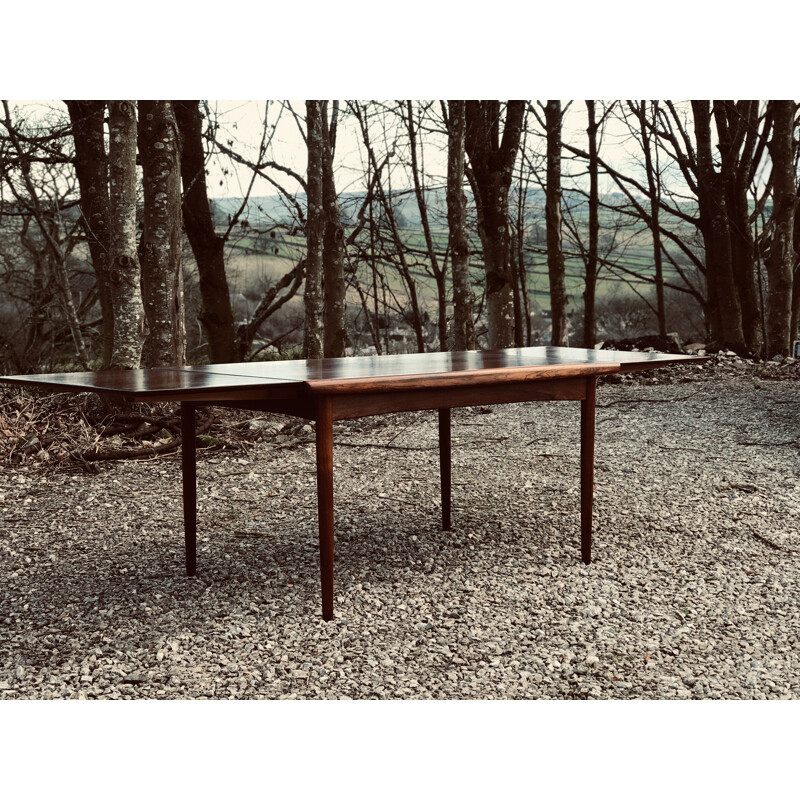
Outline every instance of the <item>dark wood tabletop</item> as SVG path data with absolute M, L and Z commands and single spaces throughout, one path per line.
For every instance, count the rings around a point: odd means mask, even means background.
M 210 372 L 200 373 L 187 368 L 177 369 L 118 370 L 4 376 L 0 376 L 0 382 L 26 386 L 57 392 L 95 392 L 121 396 L 128 399 L 155 401 L 166 400 L 201 399 L 219 394 L 223 390 L 233 390 L 243 395 L 259 393 L 263 394 L 265 387 L 269 387 L 272 396 L 289 398 L 296 394 L 299 382 L 290 379 L 272 378 L 266 375 L 254 376 L 240 376 L 227 373 L 217 374 Z
M 307 360 L 246 362 L 174 368 L 3 376 L 0 381 L 58 391 L 91 391 L 120 395 L 133 400 L 196 400 L 264 398 L 287 399 L 304 394 L 327 394 L 483 385 L 577 377 L 654 368 L 682 362 L 700 362 L 708 359 L 692 356 L 543 346 L 499 350 L 411 354 Z

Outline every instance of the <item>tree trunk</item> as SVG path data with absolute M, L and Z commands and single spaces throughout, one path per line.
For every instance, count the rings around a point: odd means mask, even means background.
M 425 194 L 424 177 L 421 173 L 418 155 L 417 140 L 417 131 L 415 127 L 413 104 L 409 99 L 405 104 L 405 111 L 410 150 L 412 175 L 417 203 L 426 244 L 427 257 L 437 286 L 437 296 L 438 314 L 437 323 L 439 343 L 439 348 L 442 352 L 447 350 L 447 300 L 446 267 L 440 266 L 438 256 L 434 246 Z
M 521 159 L 518 177 L 518 191 L 514 239 L 512 243 L 513 261 L 515 268 L 518 285 L 517 289 L 521 302 L 520 313 L 521 317 L 516 339 L 518 346 L 531 346 L 532 342 L 531 311 L 527 285 L 527 273 L 525 255 L 525 226 L 530 178 L 530 174 L 523 175 L 523 165 Z M 526 148 L 527 136 L 527 130 L 523 130 L 520 146 L 524 153 Z
M 771 233 L 769 253 L 766 262 L 768 288 L 766 301 L 767 309 L 767 357 L 789 354 L 791 343 L 792 295 L 793 273 L 795 257 L 793 246 L 794 221 L 797 199 L 794 166 L 794 148 L 793 131 L 795 108 L 794 101 L 770 101 L 773 108 L 773 133 L 768 147 L 772 161 L 773 207 L 770 219 Z
M 725 193 L 731 243 L 731 259 L 733 276 L 740 305 L 743 335 L 747 350 L 754 354 L 760 354 L 763 346 L 761 316 L 756 277 L 755 246 L 749 217 L 748 190 L 752 178 L 753 158 L 756 143 L 759 137 L 759 124 L 758 101 L 728 101 L 716 100 L 713 105 L 719 141 L 720 169 Z
M 66 104 L 73 127 L 76 175 L 80 189 L 80 205 L 83 225 L 86 235 L 96 281 L 102 319 L 100 335 L 102 368 L 107 368 L 111 362 L 114 330 L 113 308 L 108 280 L 108 258 L 110 243 L 108 222 L 109 212 L 109 167 L 104 138 L 104 117 L 106 105 L 104 101 L 84 101 L 66 100 Z
M 561 140 L 562 114 L 560 101 L 550 99 L 545 106 L 545 114 L 547 141 L 547 174 L 545 203 L 547 243 L 547 255 L 550 291 L 552 329 L 551 344 L 555 346 L 568 346 L 567 317 L 566 313 L 567 301 L 565 286 L 565 263 L 562 246 L 561 183 Z
M 371 271 L 373 300 L 374 344 L 377 355 L 382 355 L 383 351 L 380 336 L 379 302 L 378 291 L 378 270 L 376 254 L 375 219 L 374 218 L 374 198 L 370 192 L 369 201 L 369 235 L 370 239 L 369 254 L 369 262 Z M 368 175 L 370 175 L 373 168 L 371 160 L 368 160 Z M 388 346 L 385 351 L 388 353 Z
M 308 100 L 306 104 L 308 165 L 307 172 L 307 216 L 306 229 L 307 251 L 305 270 L 305 292 L 304 296 L 305 312 L 304 341 L 303 358 L 316 359 L 324 357 L 323 300 L 323 257 L 326 222 L 323 201 L 323 147 L 322 101 Z
M 795 211 L 793 235 L 794 262 L 793 273 L 792 306 L 792 314 L 791 335 L 793 341 L 800 340 L 800 215 L 796 207 Z M 800 187 L 799 185 L 797 194 L 800 195 Z
M 588 208 L 589 220 L 589 239 L 585 273 L 583 343 L 584 348 L 593 348 L 596 342 L 596 323 L 595 306 L 599 248 L 599 227 L 598 144 L 597 140 L 598 128 L 596 117 L 595 100 L 586 100 L 588 120 L 587 130 L 589 147 L 589 174 L 590 182 Z
M 466 198 L 464 191 L 465 143 L 465 101 L 451 99 L 448 103 L 449 112 L 448 139 L 447 206 L 449 233 L 449 246 L 452 269 L 453 299 L 452 348 L 457 351 L 477 349 L 473 315 L 474 300 L 469 273 L 469 240 L 467 231 Z
M 147 368 L 185 365 L 186 347 L 183 281 L 181 255 L 181 186 L 179 136 L 171 101 L 143 101 L 139 103 L 139 147 L 143 173 L 144 207 L 140 253 L 143 303 L 149 334 L 143 345 L 142 362 Z
M 239 353 L 235 344 L 235 330 L 224 260 L 224 239 L 216 234 L 209 202 L 205 168 L 205 154 L 202 135 L 202 117 L 198 100 L 173 101 L 176 119 L 181 137 L 181 174 L 183 185 L 183 218 L 185 230 L 197 264 L 202 308 L 199 319 L 208 342 L 208 356 L 211 363 L 226 363 L 236 361 Z
M 521 292 L 520 275 L 521 270 L 517 255 L 516 248 L 509 246 L 509 263 L 512 282 L 512 297 L 514 316 L 514 347 L 523 347 L 525 334 L 525 321 L 523 311 L 523 304 Z
M 145 330 L 136 237 L 136 160 L 137 138 L 136 101 L 109 101 L 109 185 L 110 189 L 109 216 L 110 241 L 109 262 L 109 284 L 114 316 L 114 339 L 110 367 L 118 369 L 136 369 L 140 367 Z
M 510 243 L 508 213 L 508 199 L 514 164 L 520 140 L 524 111 L 524 101 L 507 101 L 506 117 L 501 140 L 500 131 L 500 101 L 470 101 L 465 103 L 466 119 L 465 145 L 475 183 L 479 233 L 482 241 L 486 279 L 486 305 L 490 348 L 505 348 L 514 346 L 514 333 L 513 278 L 510 267 Z
M 340 218 L 333 168 L 338 107 L 338 101 L 334 101 L 331 125 L 328 124 L 327 101 L 321 101 L 322 145 L 322 198 L 325 221 L 325 229 L 323 245 L 323 281 L 324 303 L 323 318 L 324 358 L 345 356 L 346 340 L 345 317 L 346 301 L 346 286 L 344 270 L 344 233 Z
M 714 167 L 712 149 L 709 101 L 691 101 L 695 130 L 697 157 L 697 190 L 701 232 L 703 236 L 706 260 L 706 273 L 709 305 L 712 311 L 712 333 L 718 344 L 738 348 L 745 346 L 741 322 L 741 312 L 733 276 L 730 233 L 724 186 Z
M 653 253 L 655 276 L 657 321 L 659 336 L 665 338 L 667 333 L 664 294 L 663 265 L 659 215 L 661 196 L 661 179 L 657 165 L 653 163 L 653 154 L 651 150 L 650 135 L 647 122 L 647 100 L 641 100 L 638 112 L 642 145 L 645 162 L 645 169 L 647 178 L 650 210 L 649 222 L 653 244 Z M 654 118 L 657 114 L 657 101 L 653 101 L 654 105 L 653 110 Z

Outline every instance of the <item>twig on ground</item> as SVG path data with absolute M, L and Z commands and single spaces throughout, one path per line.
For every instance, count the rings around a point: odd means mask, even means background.
M 796 440 L 790 440 L 783 442 L 750 442 L 740 441 L 736 444 L 743 446 L 754 446 L 773 447 L 792 446 L 800 448 L 800 441 Z
M 749 529 L 753 536 L 773 548 L 780 551 L 792 554 L 796 554 L 800 553 L 800 549 L 796 548 L 789 548 L 775 542 L 754 530 Z

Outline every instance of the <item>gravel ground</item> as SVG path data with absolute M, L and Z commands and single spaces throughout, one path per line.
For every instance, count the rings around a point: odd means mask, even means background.
M 760 366 L 722 357 L 704 368 L 686 367 L 606 381 L 598 388 L 594 564 L 579 561 L 579 404 L 551 402 L 453 412 L 453 532 L 440 531 L 435 412 L 421 412 L 337 424 L 334 448 L 337 534 L 336 619 L 325 624 L 320 617 L 313 437 L 309 428 L 279 429 L 285 418 L 254 421 L 263 438 L 241 453 L 205 453 L 199 461 L 199 574 L 183 577 L 179 458 L 102 463 L 98 475 L 32 464 L 0 469 L 0 697 L 13 698 L 800 698 L 800 387 L 798 364 Z

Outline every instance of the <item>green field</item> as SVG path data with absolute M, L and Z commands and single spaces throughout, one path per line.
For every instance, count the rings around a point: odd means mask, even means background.
M 259 296 L 268 282 L 277 280 L 294 266 L 305 254 L 305 237 L 277 233 L 274 239 L 265 239 L 264 235 L 243 233 L 229 246 L 226 260 L 231 292 L 254 297 Z M 634 284 L 639 292 L 646 294 L 652 292 L 654 271 L 652 242 L 649 231 L 642 223 L 635 228 L 627 228 L 609 257 L 619 266 L 636 273 L 637 277 L 626 274 L 624 280 L 607 267 L 601 266 L 597 287 L 597 299 L 633 292 L 626 281 Z M 424 234 L 420 228 L 405 228 L 399 233 L 407 250 L 406 260 L 416 284 L 421 305 L 430 311 L 435 311 L 437 300 L 436 284 L 429 264 Z M 550 306 L 547 263 L 543 245 L 531 242 L 526 246 L 525 263 L 530 306 L 534 312 L 548 310 Z M 584 286 L 584 265 L 580 256 L 570 255 L 570 242 L 565 240 L 566 266 L 566 285 L 571 307 L 581 303 Z M 395 265 L 378 258 L 379 270 L 384 277 L 387 286 L 399 300 L 407 300 L 404 282 Z M 475 237 L 472 244 L 471 270 L 477 295 L 484 281 L 479 240 Z M 445 253 L 448 235 L 446 227 L 432 228 L 432 236 L 441 264 Z M 357 265 L 357 273 L 363 292 L 371 293 L 372 277 L 369 265 L 363 262 Z M 664 280 L 679 285 L 683 283 L 673 266 L 664 259 Z M 369 248 L 369 237 L 365 232 L 358 243 L 364 248 Z M 360 303 L 357 291 L 351 290 L 349 299 L 354 303 Z M 603 248 L 603 222 L 601 218 L 601 255 Z M 677 256 L 677 248 L 670 243 L 668 249 Z

